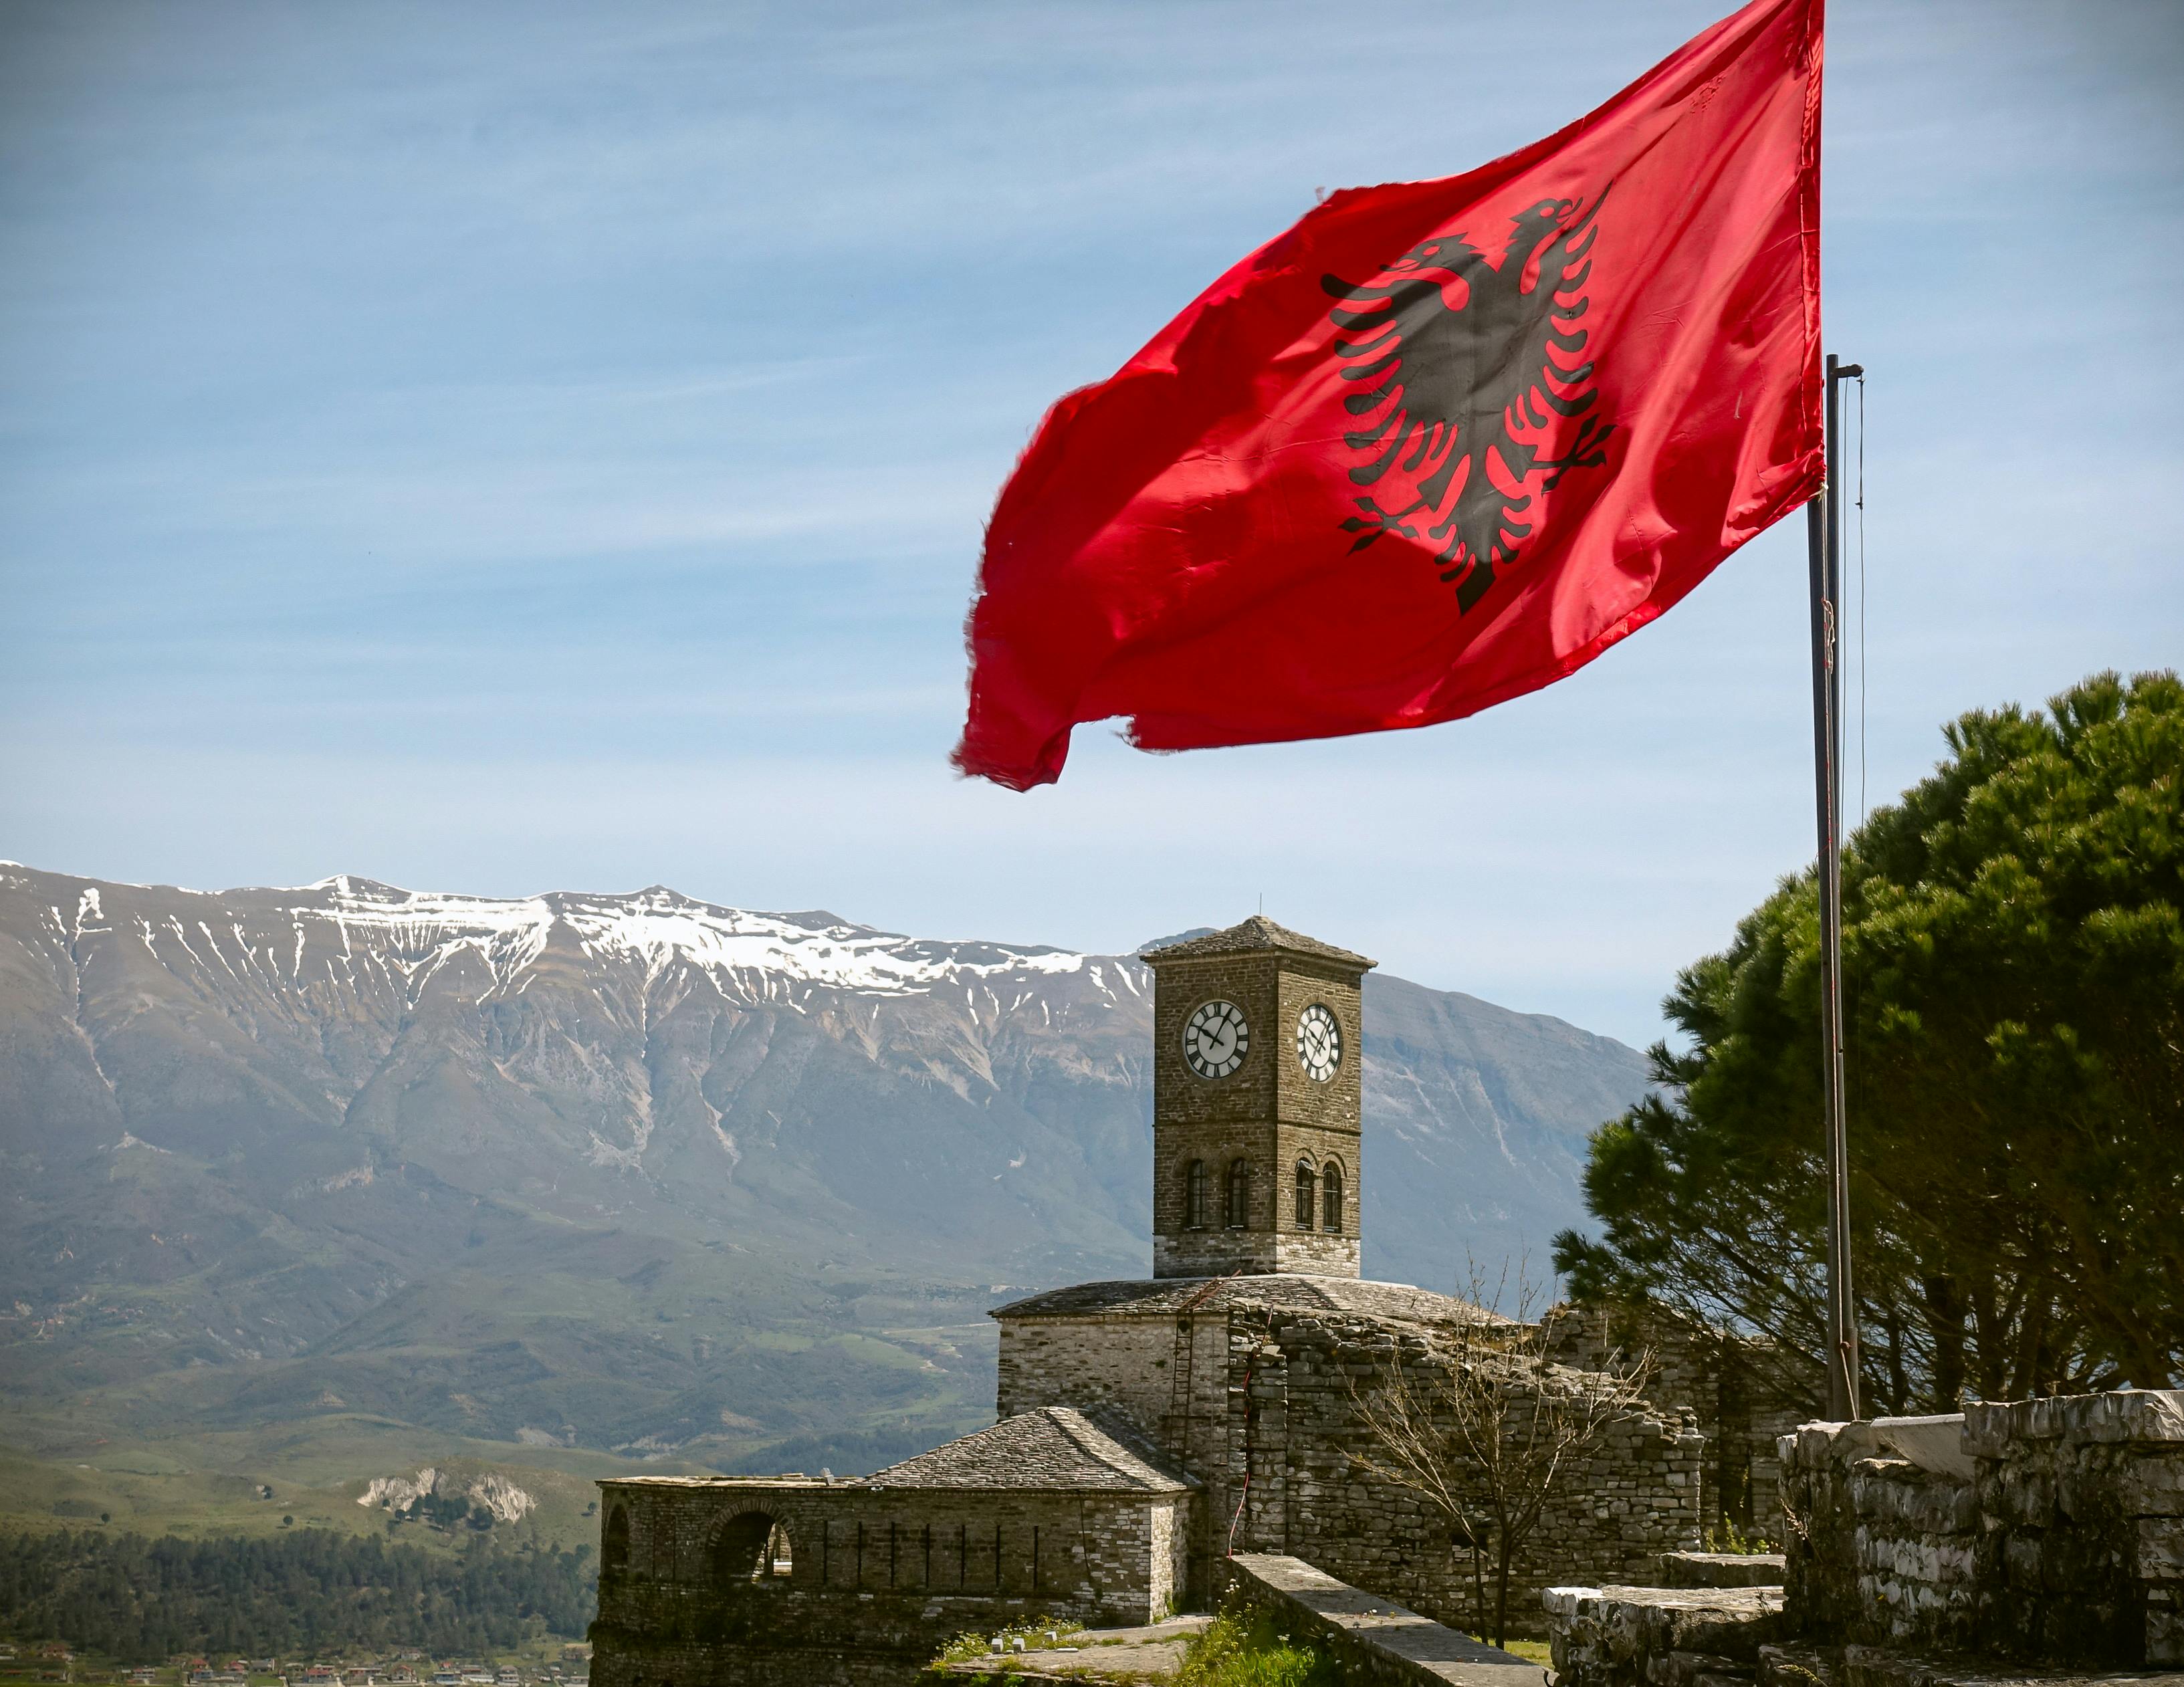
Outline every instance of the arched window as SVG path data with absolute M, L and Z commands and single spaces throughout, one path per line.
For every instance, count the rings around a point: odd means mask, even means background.
M 1343 1172 L 1339 1162 L 1329 1161 L 1322 1170 L 1321 1178 L 1323 1211 L 1322 1228 L 1328 1232 L 1339 1233 L 1343 1229 Z
M 1299 1160 L 1295 1169 L 1295 1217 L 1297 1228 L 1309 1230 L 1314 1227 L 1316 1205 L 1315 1175 L 1309 1160 Z
M 630 1552 L 630 1526 L 627 1508 L 618 1505 L 610 1506 L 603 1532 L 601 1562 L 603 1570 L 612 1574 L 627 1571 Z
M 1206 1228 L 1209 1222 L 1209 1194 L 1207 1169 L 1203 1160 L 1194 1160 L 1188 1163 L 1185 1174 L 1186 1198 L 1185 1225 L 1187 1228 L 1201 1229 Z
M 739 1513 L 728 1520 L 718 1536 L 714 1554 L 715 1579 L 727 1586 L 751 1584 L 791 1574 L 791 1559 L 787 1530 L 767 1513 L 754 1511 Z
M 1250 1200 L 1251 1169 L 1248 1161 L 1238 1159 L 1229 1162 L 1226 1182 L 1226 1226 L 1230 1228 L 1240 1229 L 1248 1228 L 1250 1222 Z

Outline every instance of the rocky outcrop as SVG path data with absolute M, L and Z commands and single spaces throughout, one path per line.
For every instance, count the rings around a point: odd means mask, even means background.
M 515 1523 L 536 1509 L 539 1502 L 533 1495 L 499 1473 L 490 1472 L 466 1478 L 426 1466 L 412 1476 L 376 1477 L 368 1481 L 355 1503 L 363 1507 L 381 1507 L 406 1516 L 428 1500 L 451 1501 L 466 1509 L 474 1507 L 497 1523 Z

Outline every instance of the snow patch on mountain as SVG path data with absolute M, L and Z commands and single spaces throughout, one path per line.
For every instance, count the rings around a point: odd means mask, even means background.
M 394 955 L 414 989 L 465 950 L 484 960 L 497 991 L 506 991 L 546 952 L 557 921 L 567 928 L 588 957 L 635 964 L 650 983 L 677 965 L 710 974 L 733 995 L 767 997 L 772 979 L 816 989 L 905 996 L 960 984 L 967 991 L 996 977 L 1067 974 L 1094 965 L 1085 955 L 1048 948 L 923 941 L 821 916 L 760 913 L 699 902 L 660 886 L 621 896 L 560 893 L 508 899 L 408 891 L 344 875 L 305 888 L 325 901 L 293 906 L 298 955 L 305 947 L 307 921 L 325 921 L 337 927 L 345 952 L 353 933 Z M 1094 982 L 1112 995 L 1103 969 L 1094 967 Z

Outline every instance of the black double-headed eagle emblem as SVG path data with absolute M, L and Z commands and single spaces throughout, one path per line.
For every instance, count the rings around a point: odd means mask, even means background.
M 1330 311 L 1343 381 L 1357 384 L 1342 402 L 1358 424 L 1342 440 L 1362 459 L 1348 471 L 1354 485 L 1376 487 L 1393 468 L 1411 487 L 1412 501 L 1400 504 L 1384 491 L 1354 498 L 1357 512 L 1340 523 L 1360 552 L 1389 532 L 1433 543 L 1443 582 L 1454 582 L 1460 611 L 1473 609 L 1533 531 L 1531 476 L 1541 473 L 1538 491 L 1552 491 L 1569 470 L 1602 466 L 1614 426 L 1589 414 L 1598 398 L 1583 319 L 1590 305 L 1585 289 L 1603 192 L 1588 206 L 1569 199 L 1545 200 L 1518 213 L 1497 264 L 1457 232 L 1437 235 L 1383 268 L 1383 279 L 1357 285 L 1323 275 L 1321 287 L 1342 303 Z

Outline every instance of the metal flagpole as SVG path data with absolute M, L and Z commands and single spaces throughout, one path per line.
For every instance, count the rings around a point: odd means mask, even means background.
M 1840 529 L 1840 382 L 1863 374 L 1860 365 L 1841 364 L 1830 354 L 1825 359 L 1825 479 L 1822 493 L 1808 505 L 1822 992 L 1823 1093 L 1829 1175 L 1827 1252 L 1830 1342 L 1827 1368 L 1830 1417 L 1838 1422 L 1858 1419 L 1859 1361 L 1851 1277 L 1841 1013 L 1840 836 L 1841 822 Z

